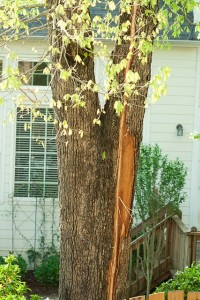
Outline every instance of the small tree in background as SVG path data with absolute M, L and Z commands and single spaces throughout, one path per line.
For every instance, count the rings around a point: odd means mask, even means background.
M 140 157 L 137 178 L 136 182 L 135 199 L 135 214 L 143 221 L 154 216 L 156 211 L 160 209 L 169 204 L 173 208 L 174 212 L 178 210 L 180 204 L 184 201 L 186 197 L 186 193 L 183 192 L 183 188 L 184 188 L 186 175 L 187 173 L 186 168 L 183 163 L 178 159 L 172 161 L 168 159 L 167 155 L 164 155 L 158 145 L 142 145 L 140 153 Z
M 166 207 L 166 215 L 175 213 L 178 211 L 180 203 L 184 201 L 186 197 L 186 193 L 183 192 L 187 172 L 184 165 L 180 160 L 170 161 L 166 155 L 164 155 L 158 145 L 143 145 L 141 148 L 137 178 L 136 182 L 135 199 L 134 213 L 144 224 L 143 228 L 144 242 L 141 261 L 143 270 L 147 283 L 147 295 L 149 294 L 153 275 L 153 270 L 157 261 L 160 257 L 163 250 L 165 237 L 164 227 L 161 228 L 162 233 L 158 235 L 156 225 L 158 224 L 160 215 L 159 213 L 162 208 Z M 147 219 L 151 219 L 151 222 L 145 222 Z

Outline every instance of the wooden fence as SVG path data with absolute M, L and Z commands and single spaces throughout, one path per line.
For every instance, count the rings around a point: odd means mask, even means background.
M 170 291 L 169 293 L 168 291 L 167 298 L 169 300 L 182 300 L 186 299 L 184 296 L 184 291 Z M 150 294 L 148 300 L 166 300 L 165 293 L 156 293 L 154 294 Z M 200 300 L 200 292 L 188 292 L 187 297 L 187 300 Z M 129 300 L 145 300 L 145 296 L 139 296 L 135 297 L 129 298 Z

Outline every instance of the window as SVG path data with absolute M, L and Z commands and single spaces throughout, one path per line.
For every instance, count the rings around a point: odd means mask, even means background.
M 22 112 L 17 108 L 16 135 L 16 146 L 15 169 L 15 173 L 14 196 L 19 197 L 39 197 L 52 198 L 58 196 L 57 177 L 57 159 L 55 137 L 55 133 L 53 121 L 53 109 L 39 109 L 42 116 L 35 117 L 34 121 L 33 112 L 27 111 Z M 45 123 L 44 119 L 48 118 L 52 120 Z
M 24 81 L 25 84 L 36 86 L 48 86 L 50 82 L 51 76 L 43 73 L 44 69 L 49 66 L 48 65 L 45 61 L 38 65 L 37 66 L 38 62 L 23 61 L 19 61 L 18 68 L 19 66 L 19 71 L 20 73 L 25 75 L 27 80 L 27 82 Z

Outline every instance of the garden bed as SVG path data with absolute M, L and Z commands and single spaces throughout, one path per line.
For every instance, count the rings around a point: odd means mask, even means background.
M 31 292 L 27 294 L 37 294 L 45 299 L 48 298 L 52 300 L 54 300 L 58 299 L 58 286 L 42 285 L 38 283 L 37 282 L 35 278 L 32 270 L 29 270 L 26 274 L 24 279 L 25 283 L 26 281 L 27 287 L 31 289 Z

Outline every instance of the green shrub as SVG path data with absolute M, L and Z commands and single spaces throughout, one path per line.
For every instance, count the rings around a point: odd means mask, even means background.
M 55 254 L 44 257 L 40 265 L 35 268 L 34 275 L 37 281 L 41 284 L 48 285 L 46 284 L 54 285 L 54 286 L 58 285 L 59 279 L 59 257 L 58 253 L 56 254 Z
M 0 256 L 0 265 L 5 264 L 5 260 L 4 260 L 3 256 Z
M 3 300 L 26 300 L 25 294 L 26 294 L 29 289 L 26 287 L 26 283 L 21 281 L 21 274 L 20 276 L 21 271 L 19 265 L 21 263 L 24 268 L 25 264 L 24 266 L 24 261 L 22 258 L 21 262 L 19 258 L 20 257 L 22 256 L 18 256 L 18 260 L 13 256 L 15 255 L 10 255 L 4 259 L 1 256 L 0 261 L 1 261 L 0 266 L 0 299 Z M 42 298 L 36 295 L 31 295 L 30 298 L 32 300 L 41 300 Z
M 156 288 L 155 292 L 163 292 L 167 293 L 168 291 L 179 290 L 184 290 L 185 295 L 189 291 L 199 291 L 200 289 L 200 264 L 197 265 L 192 265 L 192 267 L 186 267 L 183 272 L 179 271 L 175 274 L 175 275 L 173 279 L 168 280 L 168 281 L 163 283 L 158 287 Z
M 34 265 L 36 264 L 36 260 L 41 258 L 42 256 L 42 255 L 38 250 L 37 252 L 34 248 L 30 248 L 32 249 L 27 250 L 28 260 L 29 264 L 34 264 Z
M 27 263 L 23 257 L 19 254 L 16 256 L 16 264 L 19 266 L 20 270 L 20 274 L 23 279 L 24 277 L 27 272 Z
M 35 294 L 34 295 L 30 295 L 30 300 L 41 300 L 44 299 L 39 296 Z M 47 299 L 48 299 L 48 298 L 47 297 Z
M 23 300 L 25 299 L 24 295 L 27 291 L 26 285 L 24 281 L 23 283 L 21 280 L 19 265 L 15 264 L 16 260 L 16 258 L 12 255 L 9 256 L 5 258 L 5 263 L 0 265 L 0 299 L 2 300 L 6 299 L 7 300 L 12 299 L 19 300 Z
M 23 257 L 19 254 L 18 254 L 13 261 L 12 264 L 18 265 L 20 270 L 20 275 L 23 279 L 27 271 L 27 263 Z M 0 265 L 6 264 L 4 257 L 0 256 Z

